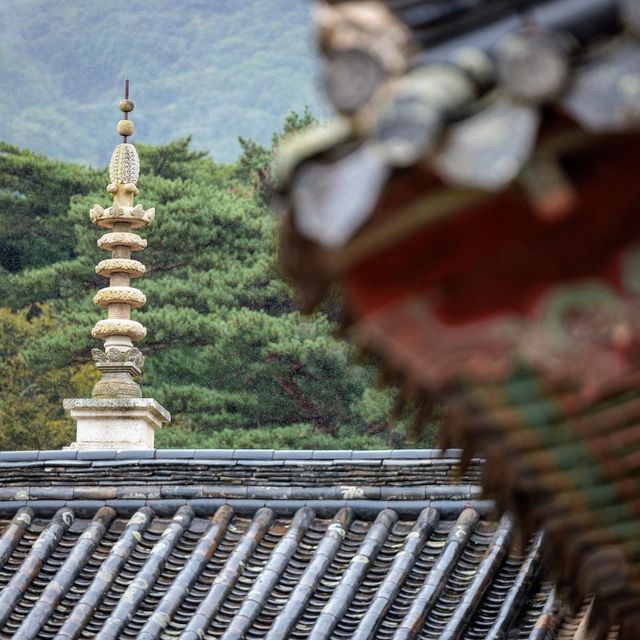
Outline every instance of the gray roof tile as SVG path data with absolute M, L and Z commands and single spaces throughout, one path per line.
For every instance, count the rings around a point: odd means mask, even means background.
M 359 640 L 419 637 L 422 628 L 447 637 L 484 637 L 479 629 L 492 629 L 502 637 L 517 627 L 525 638 L 543 613 L 561 622 L 562 613 L 549 584 L 538 579 L 542 541 L 537 537 L 522 555 L 511 549 L 512 522 L 490 520 L 493 502 L 479 500 L 478 488 L 481 466 L 477 463 L 460 477 L 454 457 L 441 458 L 428 452 L 400 459 L 391 452 L 306 452 L 298 457 L 291 452 L 262 452 L 254 459 L 247 453 L 171 452 L 112 460 L 86 451 L 81 467 L 59 458 L 54 466 L 32 465 L 38 456 L 13 461 L 0 480 L 0 566 L 11 567 L 7 580 L 0 582 L 0 637 L 33 638 L 121 637 L 148 640 L 164 637 L 200 638 L 202 634 L 224 640 L 339 637 Z

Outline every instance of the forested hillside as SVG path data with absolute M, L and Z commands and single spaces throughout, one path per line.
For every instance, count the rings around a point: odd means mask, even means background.
M 130 78 L 137 108 L 135 116 L 139 139 L 158 144 L 192 134 L 195 148 L 208 150 L 219 161 L 235 161 L 239 155 L 238 134 L 266 143 L 290 110 L 301 111 L 307 104 L 318 114 L 318 98 L 313 86 L 315 73 L 309 1 L 301 0 L 118 0 L 51 2 L 47 0 L 0 1 L 0 139 L 56 158 L 102 166 L 108 161 L 113 137 L 103 124 L 113 118 L 112 107 L 121 96 L 124 78 Z
M 244 153 L 236 164 L 218 164 L 205 154 L 191 150 L 185 138 L 160 147 L 139 146 L 142 167 L 140 203 L 157 209 L 156 223 L 148 231 L 149 246 L 142 257 L 149 271 L 139 284 L 148 297 L 148 305 L 134 315 L 148 327 L 149 336 L 140 344 L 147 357 L 143 384 L 144 394 L 155 397 L 174 414 L 173 425 L 159 433 L 158 446 L 263 447 L 384 447 L 404 444 L 404 422 L 392 425 L 388 417 L 392 402 L 392 392 L 374 389 L 375 367 L 356 363 L 349 343 L 333 339 L 335 308 L 307 319 L 298 315 L 288 287 L 278 277 L 275 252 L 274 219 L 262 196 L 269 189 L 263 180 L 272 150 L 243 140 Z M 96 376 L 89 352 L 97 343 L 89 336 L 92 325 L 105 314 L 92 305 L 92 296 L 105 282 L 93 272 L 95 264 L 104 257 L 95 244 L 100 232 L 88 222 L 88 210 L 94 202 L 107 205 L 107 173 L 47 159 L 8 145 L 0 146 L 0 299 L 4 305 L 0 314 L 0 448 L 56 448 L 73 440 L 73 426 L 62 410 L 62 397 L 88 397 Z M 307 119 L 291 116 L 285 129 L 299 128 Z

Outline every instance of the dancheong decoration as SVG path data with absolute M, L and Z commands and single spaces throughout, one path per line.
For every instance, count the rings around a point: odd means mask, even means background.
M 405 400 L 420 405 L 419 418 L 428 417 L 434 402 L 444 402 L 443 445 L 463 446 L 469 457 L 480 454 L 488 460 L 484 488 L 502 509 L 515 512 L 525 536 L 542 527 L 548 535 L 547 564 L 564 596 L 577 605 L 593 596 L 591 623 L 596 638 L 618 628 L 620 639 L 640 636 L 640 1 L 556 0 L 521 2 L 494 0 L 317 2 L 315 16 L 325 92 L 338 113 L 334 120 L 290 139 L 281 147 L 273 171 L 278 185 L 277 206 L 284 211 L 281 252 L 284 269 L 298 286 L 304 308 L 311 311 L 337 282 L 343 291 L 346 324 L 361 346 L 381 357 L 389 379 L 401 381 Z

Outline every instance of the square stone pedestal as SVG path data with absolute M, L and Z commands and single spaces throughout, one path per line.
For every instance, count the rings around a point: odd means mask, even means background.
M 152 398 L 127 398 L 125 399 L 64 399 L 63 406 L 77 423 L 76 440 L 72 448 L 85 449 L 153 449 L 155 429 L 170 421 L 171 417 L 168 411 Z

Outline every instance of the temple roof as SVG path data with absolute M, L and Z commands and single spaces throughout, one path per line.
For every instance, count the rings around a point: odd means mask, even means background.
M 152 450 L 146 451 L 103 451 L 5 452 L 0 455 L 0 637 L 25 638 L 226 638 L 385 638 L 573 638 L 581 618 L 568 616 L 540 574 L 543 537 L 540 533 L 518 547 L 515 525 L 509 514 L 495 521 L 492 502 L 481 499 L 479 485 L 483 462 L 476 460 L 462 473 L 458 451 L 299 451 Z

